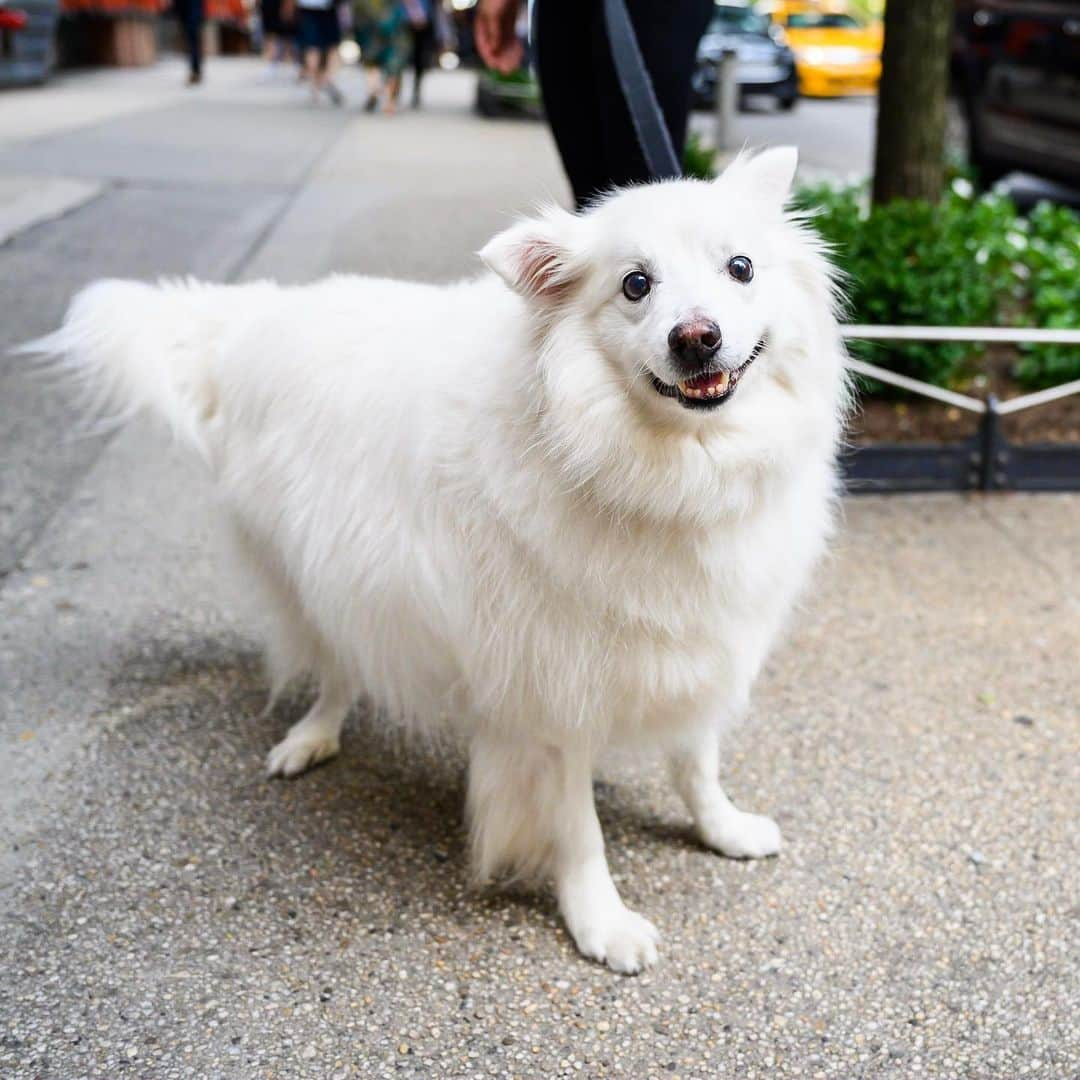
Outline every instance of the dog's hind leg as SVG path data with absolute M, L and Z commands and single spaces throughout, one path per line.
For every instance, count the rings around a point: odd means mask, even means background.
M 291 680 L 299 676 L 320 672 L 321 666 L 322 638 L 305 613 L 295 590 L 269 544 L 260 542 L 237 516 L 229 520 L 235 571 L 246 581 L 248 597 L 252 598 L 264 624 L 266 661 L 270 682 L 270 690 L 263 715 L 268 715 Z
M 617 972 L 634 973 L 656 962 L 658 933 L 650 922 L 625 906 L 611 877 L 605 856 L 603 839 L 593 800 L 591 755 L 587 751 L 484 735 L 474 738 L 469 767 L 468 807 L 476 871 L 482 878 L 499 871 L 529 877 L 554 874 L 560 910 L 578 949 L 587 956 L 606 963 Z
M 324 659 L 320 665 L 318 698 L 306 715 L 290 728 L 285 738 L 272 749 L 267 760 L 268 775 L 295 776 L 311 767 L 336 755 L 340 747 L 340 735 L 344 720 L 352 703 L 352 696 L 346 680 L 341 674 L 336 662 Z
M 781 833 L 775 822 L 766 816 L 745 812 L 735 807 L 722 790 L 718 779 L 719 757 L 719 738 L 716 730 L 708 726 L 687 737 L 670 754 L 671 770 L 676 788 L 692 814 L 698 835 L 706 846 L 731 858 L 759 858 L 778 854 L 781 847 Z
M 319 681 L 319 696 L 309 711 L 269 753 L 266 764 L 268 774 L 292 777 L 335 755 L 339 751 L 341 727 L 354 698 L 339 662 L 326 644 L 326 640 L 306 614 L 294 587 L 267 543 L 261 543 L 238 517 L 233 519 L 231 535 L 239 569 L 247 578 L 268 622 L 267 660 L 271 679 L 271 690 L 265 713 L 269 712 L 291 678 L 313 672 Z

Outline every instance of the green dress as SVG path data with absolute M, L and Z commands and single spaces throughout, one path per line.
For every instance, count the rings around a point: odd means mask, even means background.
M 388 78 L 400 74 L 410 59 L 412 42 L 404 5 L 398 0 L 352 0 L 355 38 L 361 50 L 361 60 L 365 66 L 380 68 Z

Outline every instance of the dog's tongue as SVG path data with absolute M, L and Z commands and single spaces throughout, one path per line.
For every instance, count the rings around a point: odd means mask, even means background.
M 687 381 L 684 385 L 693 390 L 702 391 L 706 391 L 718 387 L 727 382 L 728 378 L 728 373 L 724 371 L 715 371 L 717 372 L 706 373 Z

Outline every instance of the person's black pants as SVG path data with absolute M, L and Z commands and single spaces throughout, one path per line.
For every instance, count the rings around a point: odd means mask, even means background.
M 412 39 L 412 62 L 414 74 L 413 93 L 413 104 L 418 107 L 420 103 L 421 84 L 424 73 L 431 64 L 435 46 L 435 29 L 430 19 L 423 27 L 411 27 Z
M 602 0 L 536 0 L 534 31 L 540 82 L 545 109 L 578 206 L 611 186 L 651 180 L 615 70 L 606 31 Z M 626 0 L 638 42 L 677 155 L 681 161 L 691 100 L 691 79 L 697 47 L 713 9 L 713 0 Z
M 190 70 L 194 77 L 200 77 L 202 62 L 202 28 L 204 16 L 203 0 L 175 0 L 175 9 L 182 26 L 188 47 Z

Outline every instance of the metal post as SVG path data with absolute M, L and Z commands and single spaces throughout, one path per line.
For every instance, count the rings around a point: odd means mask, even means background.
M 738 92 L 736 72 L 737 64 L 737 55 L 735 49 L 725 47 L 716 65 L 715 148 L 720 151 L 732 149 L 734 142 L 735 115 Z
M 1005 478 L 1002 468 L 1003 463 L 999 458 L 999 452 L 1003 449 L 1000 435 L 999 424 L 998 398 L 991 392 L 986 399 L 986 410 L 982 417 L 979 432 L 981 455 L 979 488 L 984 491 L 988 491 L 1003 487 Z

